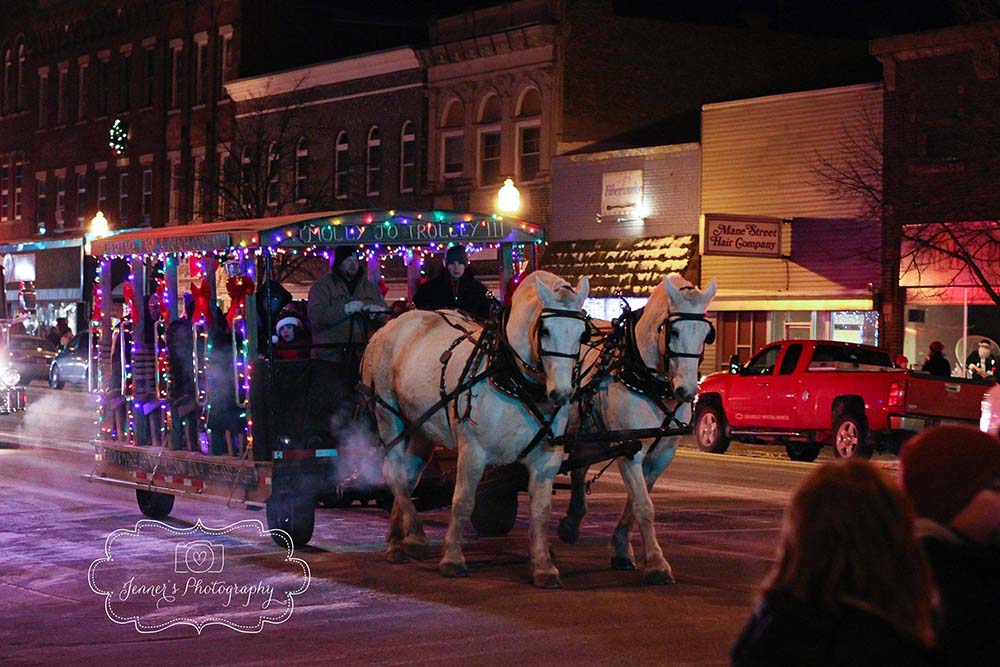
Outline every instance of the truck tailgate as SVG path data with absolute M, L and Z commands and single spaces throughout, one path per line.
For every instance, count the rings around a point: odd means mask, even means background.
M 991 384 L 960 378 L 943 378 L 920 373 L 911 373 L 908 379 L 905 409 L 907 413 L 931 416 L 973 422 L 978 424 L 983 396 L 991 388 Z

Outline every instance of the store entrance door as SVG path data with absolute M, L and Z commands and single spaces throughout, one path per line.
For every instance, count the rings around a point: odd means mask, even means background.
M 735 354 L 739 357 L 741 363 L 746 363 L 754 352 L 767 343 L 767 311 L 731 311 L 718 313 L 718 338 L 719 344 L 717 362 L 720 370 L 728 370 L 730 357 Z

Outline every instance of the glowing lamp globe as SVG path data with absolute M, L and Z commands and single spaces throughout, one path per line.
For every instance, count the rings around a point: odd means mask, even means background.
M 507 178 L 498 193 L 497 202 L 498 208 L 501 212 L 513 214 L 519 210 L 520 206 L 520 199 L 519 192 L 515 186 L 511 178 Z
M 90 225 L 90 235 L 97 237 L 106 236 L 109 232 L 109 223 L 102 211 L 98 211 L 96 215 L 92 219 Z

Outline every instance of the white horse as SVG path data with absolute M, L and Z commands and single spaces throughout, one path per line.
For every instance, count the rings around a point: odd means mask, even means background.
M 686 425 L 691 421 L 691 402 L 697 393 L 700 361 L 706 343 L 714 341 L 714 329 L 704 315 L 716 291 L 714 278 L 705 291 L 700 291 L 678 274 L 669 274 L 653 291 L 635 327 L 635 343 L 644 368 L 639 370 L 668 387 L 673 394 L 658 401 L 643 392 L 627 386 L 615 376 L 606 376 L 596 384 L 593 404 L 605 429 L 612 430 L 660 428 L 668 417 L 663 408 L 672 411 L 675 418 Z M 628 490 L 628 500 L 613 535 L 611 564 L 613 569 L 635 569 L 634 555 L 630 540 L 633 523 L 637 523 L 645 548 L 645 577 L 648 583 L 671 583 L 675 580 L 656 537 L 654 522 L 654 508 L 648 492 L 675 456 L 679 435 L 660 439 L 642 440 L 642 448 L 632 459 L 622 458 L 618 460 L 622 478 Z M 578 537 L 580 523 L 586 512 L 585 489 L 586 468 L 577 468 L 572 473 L 572 493 L 567 515 L 560 521 L 559 534 L 564 541 L 575 542 Z M 602 350 L 599 346 L 585 353 L 584 366 L 592 374 L 599 371 L 592 366 Z M 574 405 L 569 430 L 571 436 L 579 427 L 579 410 Z M 591 378 L 585 377 L 580 385 L 586 386 Z
M 474 505 L 476 490 L 486 465 L 513 463 L 520 455 L 529 472 L 531 518 L 529 534 L 533 582 L 540 587 L 560 587 L 559 573 L 550 556 L 546 531 L 550 514 L 553 481 L 563 459 L 563 448 L 549 446 L 546 438 L 524 455 L 525 448 L 544 427 L 523 402 L 501 392 L 486 380 L 472 386 L 468 418 L 462 418 L 466 395 L 435 411 L 399 444 L 388 448 L 383 473 L 395 499 L 387 537 L 387 558 L 400 563 L 407 555 L 419 558 L 426 554 L 427 540 L 410 495 L 436 442 L 458 451 L 458 464 L 451 516 L 438 569 L 446 576 L 466 576 L 468 572 L 460 544 Z M 362 382 L 377 395 L 375 413 L 380 436 L 387 445 L 399 439 L 405 428 L 423 418 L 445 393 L 439 382 L 444 362 L 447 392 L 455 389 L 482 329 L 452 312 L 410 311 L 392 321 L 372 338 L 362 360 Z M 537 271 L 526 277 L 515 293 L 505 330 L 519 371 L 526 379 L 545 386 L 543 402 L 536 405 L 550 422 L 552 436 L 563 435 L 568 419 L 567 403 L 574 391 L 573 376 L 587 322 L 581 309 L 589 290 L 589 278 L 581 279 L 575 290 L 565 281 L 549 272 Z M 485 360 L 471 369 L 471 375 L 483 371 Z M 471 332 L 465 336 L 454 324 Z

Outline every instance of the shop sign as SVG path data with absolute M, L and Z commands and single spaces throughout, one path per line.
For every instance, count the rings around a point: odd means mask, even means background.
M 706 214 L 703 219 L 703 227 L 701 235 L 702 255 L 728 255 L 781 258 L 781 236 L 783 221 L 777 218 L 711 214 Z
M 605 218 L 617 218 L 621 220 L 635 219 L 639 218 L 643 200 L 643 170 L 632 170 L 631 171 L 611 172 L 603 173 L 602 184 L 600 217 Z

